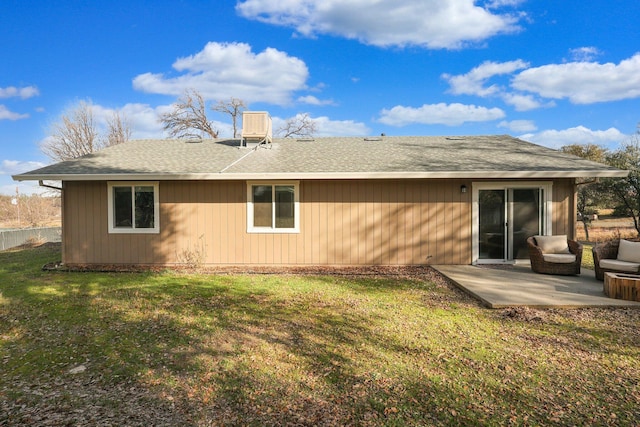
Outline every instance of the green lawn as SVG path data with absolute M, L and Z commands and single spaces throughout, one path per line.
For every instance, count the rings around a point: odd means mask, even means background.
M 58 248 L 41 248 L 0 252 L 0 425 L 542 425 L 636 425 L 640 419 L 640 310 L 588 309 L 574 310 L 486 309 L 435 277 L 378 276 L 364 277 L 272 275 L 201 275 L 170 272 L 154 273 L 81 273 L 41 272 L 41 265 L 59 258 Z
M 594 263 L 592 249 L 593 245 L 591 244 L 585 243 L 583 246 L 582 268 L 587 268 L 593 270 L 594 268 Z

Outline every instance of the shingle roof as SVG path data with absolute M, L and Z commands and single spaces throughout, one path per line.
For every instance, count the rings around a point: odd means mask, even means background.
M 294 179 L 405 178 L 413 177 L 434 178 L 465 177 L 474 178 L 536 178 L 596 176 L 625 176 L 626 172 L 504 135 L 500 136 L 425 137 L 377 137 L 373 138 L 351 137 L 318 138 L 311 140 L 277 139 L 269 146 L 261 146 L 254 149 L 240 148 L 238 140 L 204 140 L 200 142 L 189 142 L 181 140 L 137 140 L 111 147 L 96 153 L 14 176 L 18 180 L 44 180 L 191 179 Z

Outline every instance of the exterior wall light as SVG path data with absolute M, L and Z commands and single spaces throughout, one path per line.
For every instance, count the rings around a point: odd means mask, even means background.
M 464 185 L 461 185 L 460 189 L 461 193 L 466 193 L 467 191 L 467 186 L 463 184 Z

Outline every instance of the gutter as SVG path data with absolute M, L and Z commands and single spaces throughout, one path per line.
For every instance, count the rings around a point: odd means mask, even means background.
M 534 178 L 541 179 L 590 177 L 628 177 L 629 170 L 611 170 L 591 171 L 587 170 L 569 171 L 452 171 L 430 172 L 276 172 L 223 173 L 235 163 L 232 163 L 220 171 L 212 173 L 179 173 L 171 174 L 163 173 L 137 174 L 133 173 L 83 174 L 35 175 L 24 174 L 11 177 L 17 181 L 53 180 L 66 181 L 128 181 L 151 180 L 160 181 L 165 180 L 250 180 L 269 179 L 273 180 L 310 179 L 326 180 L 347 179 L 530 179 Z M 253 152 L 254 148 L 247 156 Z

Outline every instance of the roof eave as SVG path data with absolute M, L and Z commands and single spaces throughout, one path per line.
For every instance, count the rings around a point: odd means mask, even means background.
M 92 174 L 25 174 L 13 175 L 12 178 L 17 181 L 38 181 L 42 180 L 63 181 L 130 181 L 153 180 L 256 180 L 305 179 L 309 180 L 334 179 L 494 179 L 567 178 L 590 177 L 596 178 L 609 177 L 626 177 L 630 172 L 626 170 L 533 170 L 529 171 L 440 171 L 418 172 L 313 172 L 295 173 L 291 172 L 281 173 L 213 173 L 161 174 L 126 173 Z

